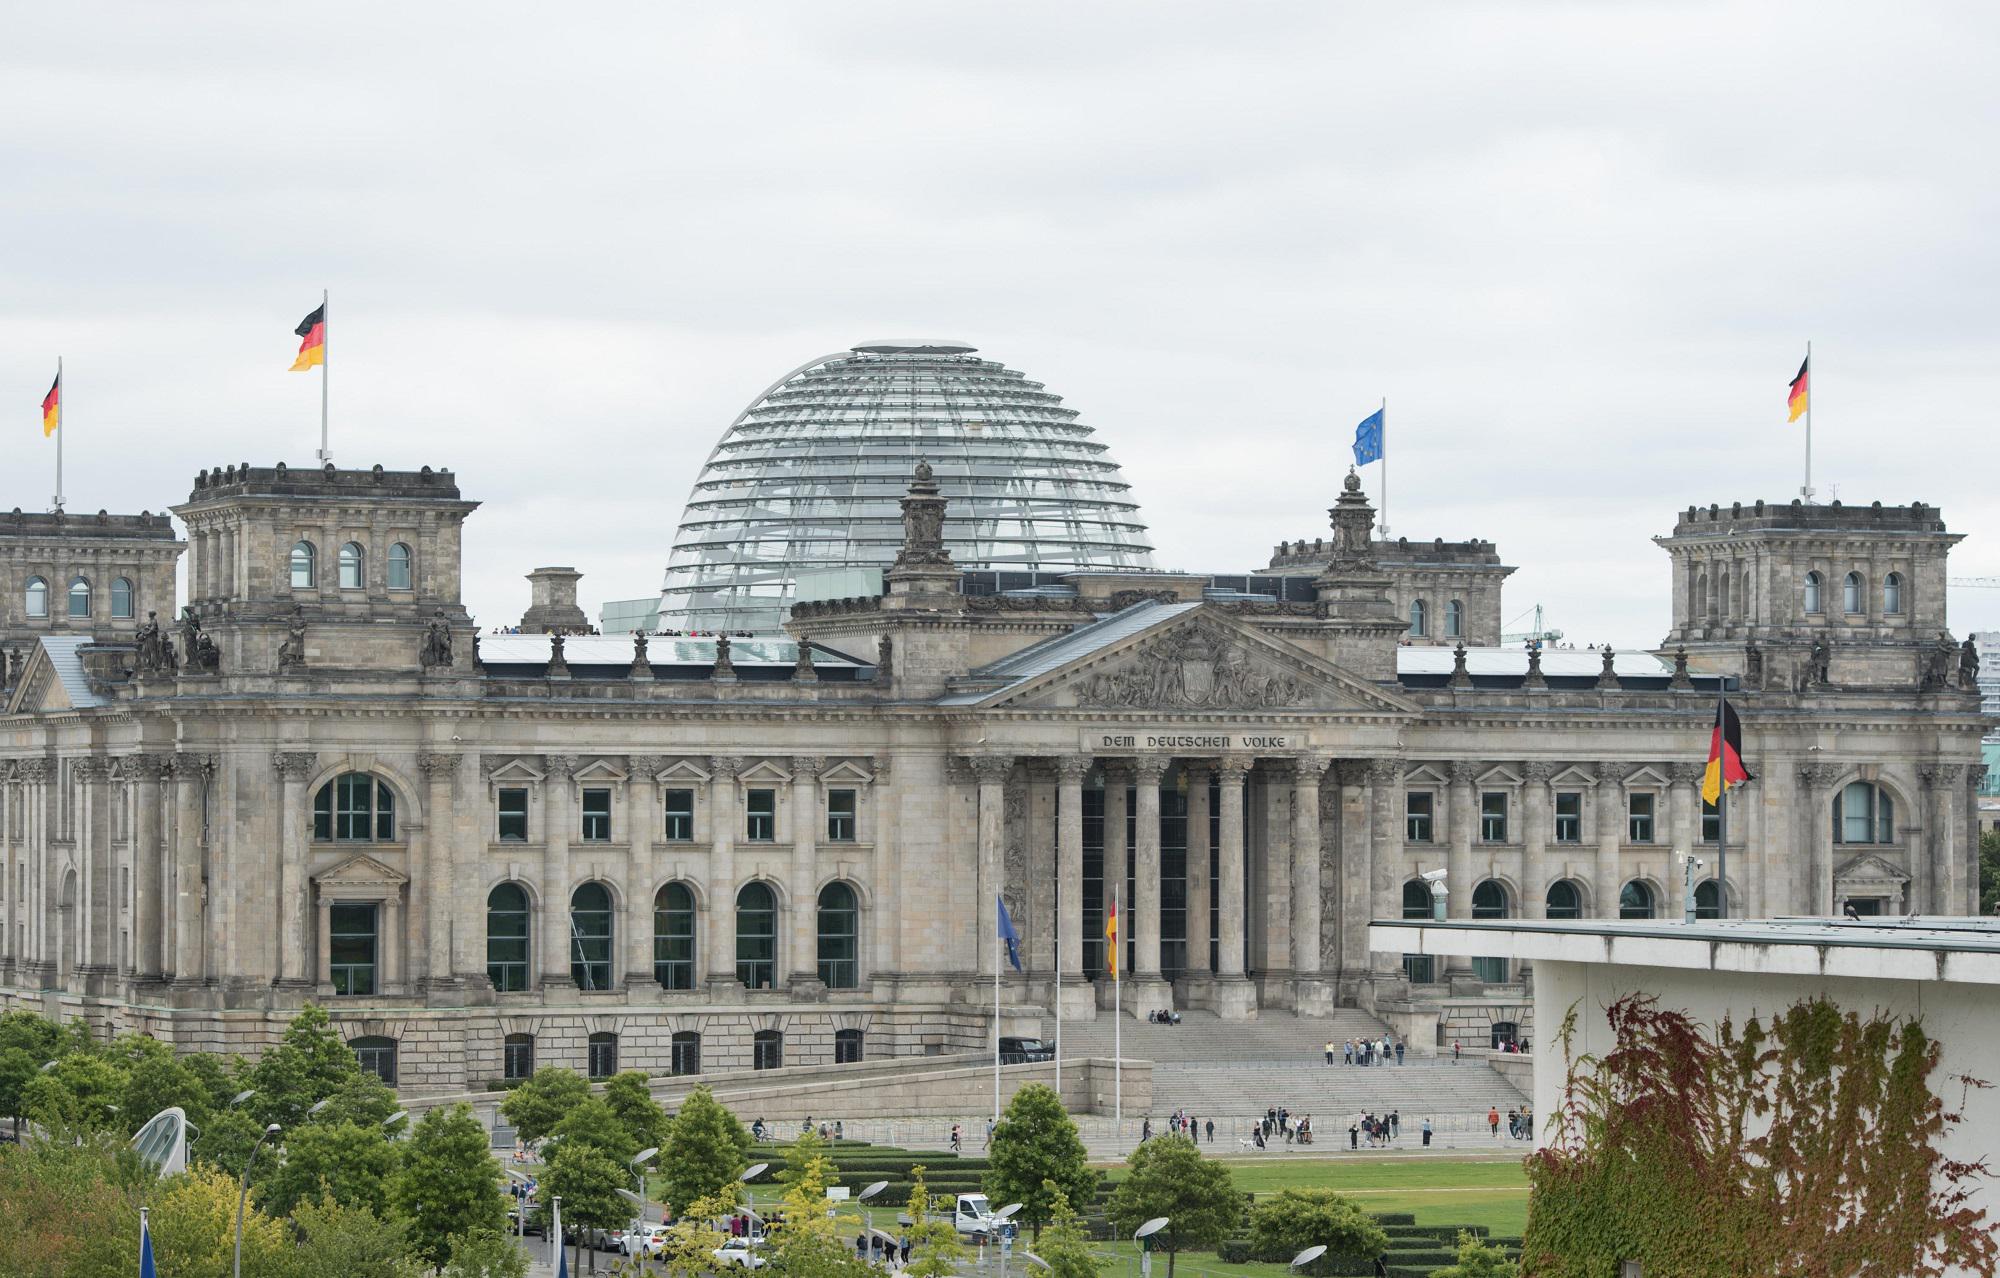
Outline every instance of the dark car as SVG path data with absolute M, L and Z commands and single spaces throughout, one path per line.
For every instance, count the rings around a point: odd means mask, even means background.
M 1054 1061 L 1055 1055 L 1053 1045 L 1039 1038 L 1002 1036 L 999 1041 L 1000 1059 L 1003 1064 L 1037 1063 Z

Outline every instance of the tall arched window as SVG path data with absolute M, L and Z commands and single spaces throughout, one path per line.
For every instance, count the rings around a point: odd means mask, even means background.
M 1721 917 L 1719 906 L 1719 885 L 1715 880 L 1711 879 L 1698 884 L 1695 891 L 1696 915 L 1697 919 L 1717 919 Z
M 1731 576 L 1727 571 L 1719 572 L 1716 577 L 1717 593 L 1717 614 L 1721 617 L 1732 616 L 1730 588 Z
M 322 785 L 315 798 L 314 817 L 314 839 L 324 841 L 371 842 L 393 842 L 395 837 L 394 795 L 387 784 L 367 773 L 346 773 Z
M 1433 918 L 1429 886 L 1419 878 L 1404 882 L 1402 894 L 1402 914 L 1405 919 L 1423 920 Z M 1406 953 L 1402 956 L 1406 979 L 1413 983 L 1425 984 L 1435 980 L 1434 961 L 1431 955 Z
M 1472 909 L 1474 919 L 1496 920 L 1509 917 L 1507 889 L 1496 880 L 1487 879 L 1480 882 L 1473 890 Z M 1475 978 L 1488 983 L 1504 983 L 1508 978 L 1508 960 L 1504 957 L 1489 957 L 1482 956 L 1471 959 Z
M 412 589 L 413 575 L 413 558 L 411 549 L 406 543 L 396 542 L 390 547 L 387 558 L 387 588 L 393 591 L 408 591 Z
M 25 586 L 24 601 L 26 615 L 35 618 L 42 618 L 48 616 L 48 586 L 45 579 L 36 576 L 30 578 Z
M 362 547 L 357 542 L 349 542 L 342 545 L 338 557 L 338 579 L 340 589 L 362 589 L 364 582 L 364 559 Z
M 1872 783 L 1857 781 L 1845 786 L 1833 799 L 1834 842 L 1841 844 L 1886 844 L 1895 842 L 1894 801 L 1887 791 Z
M 520 1081 L 531 1077 L 534 1071 L 534 1035 L 526 1033 L 510 1033 L 503 1038 L 503 1079 L 509 1081 Z
M 691 889 L 684 883 L 675 882 L 663 886 L 656 895 L 654 909 L 654 963 L 656 980 L 665 990 L 692 990 L 694 985 L 695 923 L 695 903 Z
M 111 589 L 111 616 L 115 619 L 131 619 L 135 617 L 135 606 L 134 587 L 132 581 L 125 577 L 114 578 Z
M 835 1064 L 858 1063 L 863 1060 L 863 1052 L 864 1038 L 862 1029 L 838 1029 L 835 1034 Z
M 599 882 L 589 882 L 579 886 L 572 895 L 570 921 L 570 947 L 572 976 L 578 988 L 584 990 L 607 990 L 611 988 L 611 960 L 613 937 L 612 901 L 608 889 Z
M 507 882 L 495 886 L 489 894 L 487 906 L 487 971 L 494 990 L 502 992 L 519 992 L 529 989 L 529 961 L 530 914 L 527 893 L 518 883 Z
M 701 1070 L 701 1035 L 694 1031 L 677 1031 L 672 1036 L 670 1046 L 670 1072 L 675 1075 L 699 1074 Z
M 1620 919 L 1650 919 L 1655 917 L 1655 902 L 1653 890 L 1644 882 L 1634 880 L 1626 883 L 1620 893 Z
M 1419 599 L 1411 602 L 1409 616 L 1409 635 L 1413 637 L 1423 637 L 1427 634 L 1426 625 L 1426 607 L 1423 600 Z
M 1823 611 L 1821 593 L 1821 576 L 1815 571 L 1809 571 L 1804 578 L 1804 611 L 1809 614 L 1816 614 Z
M 1464 632 L 1463 620 L 1464 608 L 1462 601 L 1452 600 L 1447 603 L 1445 614 L 1445 636 L 1449 638 L 1458 638 L 1463 636 Z
M 289 565 L 290 585 L 292 589 L 312 589 L 316 583 L 316 549 L 310 541 L 301 539 L 291 549 Z
M 1883 587 L 1883 610 L 1885 614 L 1900 614 L 1904 611 L 1903 596 L 1903 579 L 1899 573 L 1891 572 L 1885 577 Z
M 80 574 L 69 581 L 67 592 L 67 615 L 72 618 L 88 618 L 91 614 L 92 592 L 90 582 Z
M 781 1031 L 767 1029 L 756 1031 L 753 1037 L 753 1070 L 777 1069 L 783 1067 L 783 1036 Z
M 1843 579 L 1843 611 L 1848 614 L 1857 614 L 1863 612 L 1863 588 L 1861 576 L 1858 572 L 1849 571 Z
M 1697 576 L 1695 589 L 1696 593 L 1696 603 L 1695 612 L 1698 617 L 1705 618 L 1712 616 L 1709 579 L 1705 572 Z
M 830 989 L 852 989 L 858 987 L 858 912 L 855 893 L 849 885 L 841 882 L 827 884 L 819 894 L 817 920 L 817 954 L 819 980 Z
M 740 889 L 736 902 L 736 947 L 738 980 L 748 989 L 769 989 L 775 985 L 776 907 L 774 894 L 767 884 L 752 881 Z
M 1556 881 L 1549 886 L 1545 897 L 1546 917 L 1552 920 L 1571 920 L 1582 918 L 1582 903 L 1580 890 L 1574 882 L 1565 879 Z

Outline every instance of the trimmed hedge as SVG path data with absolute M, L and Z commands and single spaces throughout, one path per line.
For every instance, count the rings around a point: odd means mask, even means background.
M 1218 1245 L 1216 1251 L 1219 1260 L 1224 1263 L 1240 1264 L 1249 1262 L 1251 1250 L 1251 1240 L 1240 1238 L 1222 1240 Z

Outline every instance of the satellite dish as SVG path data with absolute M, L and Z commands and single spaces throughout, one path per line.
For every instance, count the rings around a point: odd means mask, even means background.
M 169 1107 L 146 1122 L 132 1138 L 131 1145 L 141 1159 L 156 1168 L 161 1179 L 187 1170 L 187 1122 L 184 1110 L 179 1107 Z
M 1327 1246 L 1322 1244 L 1309 1247 L 1297 1254 L 1290 1263 L 1290 1268 L 1297 1269 L 1309 1264 L 1324 1254 L 1327 1250 Z
M 1137 1239 L 1149 1237 L 1165 1227 L 1170 1222 L 1168 1217 L 1159 1217 L 1146 1221 L 1135 1230 L 1133 1237 Z
M 858 1196 L 857 1201 L 865 1201 L 880 1193 L 888 1187 L 889 1181 L 884 1180 L 873 1183 L 864 1188 Z

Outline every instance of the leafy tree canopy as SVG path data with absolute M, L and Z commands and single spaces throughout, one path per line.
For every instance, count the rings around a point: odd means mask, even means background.
M 1462 1230 L 1457 1236 L 1457 1261 L 1453 1265 L 1433 1271 L 1432 1278 L 1518 1278 L 1519 1264 L 1507 1259 L 1504 1251 Z
M 1096 1191 L 1097 1174 L 1086 1166 L 1086 1151 L 1076 1128 L 1053 1089 L 1032 1082 L 1022 1087 L 1008 1104 L 992 1137 L 989 1168 L 982 1182 L 990 1200 L 998 1205 L 1018 1201 L 1024 1204 L 1018 1218 L 1035 1229 L 1038 1243 L 1042 1229 L 1051 1217 L 1057 1194 L 1071 1201 L 1089 1201 Z
M 708 1088 L 699 1086 L 691 1093 L 672 1122 L 658 1164 L 662 1170 L 656 1183 L 670 1205 L 677 1207 L 728 1192 L 732 1201 L 738 1179 L 749 1163 L 750 1135 L 734 1114 L 714 1099 Z
M 449 1260 L 452 1234 L 476 1231 L 503 1231 L 507 1221 L 507 1206 L 499 1185 L 501 1170 L 491 1154 L 487 1132 L 468 1106 L 460 1104 L 428 1111 L 403 1144 L 403 1165 L 389 1187 L 392 1207 L 410 1222 L 414 1250 L 431 1266 Z
M 631 1178 L 627 1167 L 598 1148 L 578 1141 L 565 1141 L 556 1151 L 540 1180 L 540 1193 L 546 1198 L 561 1197 L 563 1223 L 582 1229 L 610 1229 L 625 1223 L 633 1215 L 629 1205 L 616 1191 L 629 1186 Z
M 527 1278 L 528 1256 L 517 1244 L 513 1237 L 503 1232 L 486 1229 L 451 1234 L 448 1240 L 449 1257 L 442 1271 L 442 1278 Z
M 1170 1223 L 1154 1236 L 1154 1245 L 1168 1254 L 1168 1278 L 1173 1278 L 1175 1257 L 1180 1250 L 1212 1246 L 1231 1234 L 1243 1217 L 1244 1198 L 1234 1189 L 1228 1169 L 1217 1161 L 1203 1157 L 1189 1138 L 1170 1134 L 1141 1143 L 1128 1158 L 1129 1174 L 1115 1186 L 1108 1204 L 1108 1216 L 1121 1235 L 1128 1237 L 1141 1224 L 1156 1217 L 1167 1217 Z
M 127 1074 L 115 1061 L 95 1053 L 72 1052 L 59 1058 L 51 1069 L 38 1069 L 21 1089 L 22 1113 L 48 1128 L 68 1133 L 124 1129 L 121 1104 L 125 1098 Z
M 1072 1208 L 1068 1199 L 1052 1180 L 1043 1186 L 1050 1203 L 1048 1221 L 1036 1241 L 1035 1252 L 1048 1266 L 1052 1278 L 1099 1278 L 1111 1261 L 1094 1250 L 1079 1217 Z
M 597 1148 L 622 1164 L 640 1149 L 629 1130 L 605 1100 L 595 1097 L 587 1097 L 570 1109 L 551 1131 L 550 1138 L 558 1144 L 581 1143 Z
M 339 1204 L 330 1199 L 320 1202 L 302 1201 L 291 1218 L 300 1235 L 300 1244 L 292 1256 L 287 1278 L 418 1278 L 424 1268 L 410 1253 L 409 1226 L 403 1220 L 385 1219 L 364 1206 Z
M 644 1074 L 637 1071 L 627 1071 L 614 1076 L 606 1085 L 602 1098 L 629 1135 L 633 1152 L 663 1146 L 670 1120 L 665 1110 L 652 1096 Z
M 913 1247 L 911 1261 L 904 1272 L 911 1278 L 950 1278 L 957 1273 L 965 1258 L 965 1248 L 952 1221 L 940 1215 L 940 1211 L 950 1211 L 949 1204 L 934 1205 L 925 1181 L 926 1167 L 914 1166 L 911 1170 L 912 1187 L 908 1198 L 907 1213 L 913 1223 L 907 1232 Z
M 1302 1271 L 1308 1273 L 1331 1273 L 1338 1258 L 1373 1258 L 1387 1248 L 1388 1235 L 1356 1202 L 1330 1189 L 1286 1189 L 1257 1202 L 1250 1214 L 1253 1259 L 1286 1264 L 1301 1251 L 1313 1245 L 1326 1245 L 1327 1255 Z
M 291 1215 L 298 1206 L 324 1201 L 337 1206 L 362 1208 L 379 1215 L 387 1210 L 389 1181 L 399 1159 L 379 1124 L 363 1127 L 348 1121 L 304 1125 L 277 1138 L 282 1142 L 269 1171 L 258 1172 L 257 1200 L 266 1213 L 281 1218 Z
M 507 1093 L 501 1104 L 501 1113 L 515 1129 L 522 1144 L 533 1144 L 547 1136 L 570 1109 L 590 1096 L 590 1085 L 574 1071 L 560 1067 L 541 1067 L 531 1077 Z

